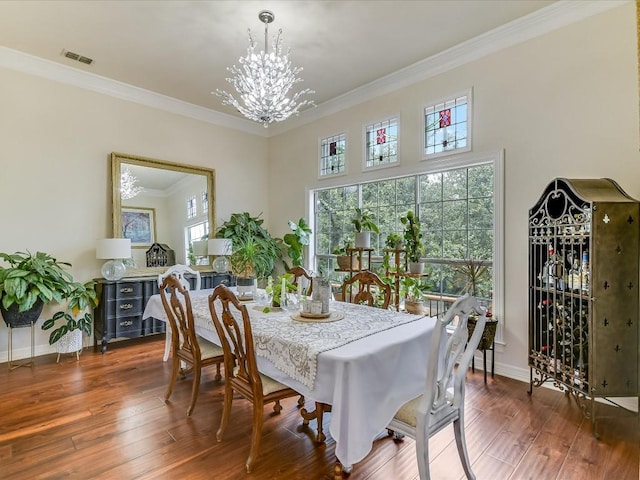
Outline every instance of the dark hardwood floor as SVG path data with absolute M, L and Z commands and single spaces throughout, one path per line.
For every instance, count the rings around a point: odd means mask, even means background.
M 223 383 L 213 381 L 215 367 L 205 371 L 193 417 L 185 416 L 192 382 L 179 380 L 169 403 L 163 401 L 171 365 L 161 362 L 164 344 L 163 337 L 110 344 L 106 355 L 86 349 L 77 363 L 74 356 L 64 356 L 57 365 L 54 356 L 37 357 L 35 367 L 9 371 L 6 364 L 0 364 L 0 479 L 260 479 L 333 479 L 335 444 L 328 431 L 330 414 L 325 416 L 326 445 L 314 444 L 315 424 L 304 430 L 295 399 L 284 402 L 281 415 L 272 415 L 271 406 L 266 407 L 261 450 L 252 474 L 245 474 L 244 465 L 249 449 L 251 423 L 249 403 L 236 399 L 226 437 L 220 444 L 214 439 L 221 415 Z M 498 376 L 484 384 L 481 370 L 467 376 L 466 433 L 471 462 L 478 479 L 523 479 L 638 480 L 639 476 L 640 437 L 638 415 L 605 405 L 598 405 L 599 428 L 601 440 L 593 438 L 590 422 L 567 395 L 545 388 L 536 388 L 530 398 L 527 384 Z M 418 478 L 413 441 L 396 442 L 382 433 L 368 456 L 354 467 L 350 480 L 412 480 Z M 432 479 L 464 479 L 450 426 L 430 440 Z

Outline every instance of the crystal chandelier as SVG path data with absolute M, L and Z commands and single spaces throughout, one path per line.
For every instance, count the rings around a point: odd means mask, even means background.
M 316 106 L 312 100 L 305 100 L 298 102 L 303 95 L 316 93 L 311 89 L 303 89 L 291 97 L 287 96 L 294 84 L 303 81 L 298 75 L 303 69 L 299 67 L 292 68 L 288 57 L 289 49 L 285 55 L 281 54 L 283 49 L 280 40 L 282 29 L 278 31 L 272 51 L 268 53 L 268 25 L 276 18 L 272 12 L 264 10 L 259 13 L 258 17 L 265 25 L 265 49 L 257 54 L 255 50 L 257 45 L 249 30 L 249 44 L 246 57 L 239 58 L 240 68 L 235 66 L 226 68 L 235 76 L 226 79 L 237 90 L 243 105 L 230 94 L 217 88 L 216 94 L 224 99 L 222 105 L 230 105 L 234 107 L 247 118 L 263 123 L 265 129 L 272 121 L 281 122 L 293 114 L 298 114 L 300 109 L 305 106 Z
M 129 199 L 134 197 L 138 195 L 143 189 L 143 187 L 136 185 L 138 180 L 129 170 L 130 169 L 125 168 L 121 173 L 120 190 L 122 199 Z

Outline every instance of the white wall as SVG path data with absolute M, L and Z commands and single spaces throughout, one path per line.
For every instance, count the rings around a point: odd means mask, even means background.
M 227 219 L 231 213 L 246 210 L 258 215 L 267 203 L 267 139 L 202 122 L 7 69 L 0 69 L 0 252 L 44 251 L 73 264 L 71 271 L 77 281 L 85 281 L 100 276 L 101 260 L 95 259 L 95 239 L 111 236 L 111 197 L 109 155 L 112 151 L 216 169 L 216 218 L 218 224 Z M 29 329 L 14 330 L 14 359 L 29 356 Z M 40 330 L 40 320 L 36 332 L 36 355 L 53 351 L 48 344 L 48 333 Z M 7 327 L 0 321 L 0 363 L 7 358 Z M 46 308 L 41 318 L 54 310 Z
M 427 80 L 279 135 L 269 141 L 270 177 L 270 210 L 272 217 L 296 219 L 308 213 L 301 200 L 309 189 L 330 185 L 328 181 L 317 181 L 318 138 L 343 132 L 347 134 L 348 175 L 335 181 L 342 184 L 370 179 L 383 173 L 361 173 L 363 151 L 362 124 L 391 114 L 400 112 L 401 166 L 383 172 L 391 177 L 420 165 L 421 108 L 426 102 L 473 87 L 474 121 L 473 152 L 505 151 L 505 347 L 496 356 L 496 371 L 528 381 L 527 354 L 528 347 L 527 228 L 528 211 L 548 183 L 555 177 L 582 178 L 612 177 L 633 197 L 640 199 L 640 172 L 635 4 L 630 3 L 554 32 L 499 52 Z M 286 222 L 268 225 L 276 236 L 286 232 Z

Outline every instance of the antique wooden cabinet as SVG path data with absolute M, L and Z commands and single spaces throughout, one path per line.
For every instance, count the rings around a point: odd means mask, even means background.
M 142 315 L 147 302 L 150 296 L 158 293 L 157 275 L 149 276 L 124 278 L 117 281 L 110 281 L 103 279 L 96 279 L 100 301 L 95 312 L 94 325 L 94 347 L 101 341 L 102 353 L 106 352 L 108 341 L 114 338 L 136 338 L 165 332 L 165 322 L 153 318 L 143 319 Z M 220 283 L 233 284 L 233 277 L 229 274 L 223 274 L 211 272 L 201 272 L 201 289 L 208 289 L 212 288 Z M 193 289 L 195 285 L 195 277 L 189 278 Z
M 595 430 L 595 398 L 634 397 L 639 394 L 639 269 L 640 207 L 638 202 L 627 195 L 612 179 L 573 179 L 557 178 L 549 184 L 536 204 L 529 212 L 529 364 L 531 373 L 530 390 L 548 381 L 573 396 L 591 419 Z

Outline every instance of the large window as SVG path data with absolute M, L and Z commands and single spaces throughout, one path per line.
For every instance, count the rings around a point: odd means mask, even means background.
M 380 235 L 372 234 L 374 269 L 381 265 L 386 236 L 392 232 L 403 233 L 399 218 L 409 210 L 415 211 L 420 219 L 426 253 L 424 257 L 430 293 L 442 296 L 457 296 L 470 289 L 488 305 L 494 301 L 499 282 L 496 277 L 502 267 L 494 252 L 500 250 L 501 216 L 496 214 L 496 209 L 501 209 L 502 160 L 499 155 L 477 156 L 452 160 L 448 169 L 439 166 L 439 170 L 370 182 L 317 190 L 314 194 L 315 269 L 333 273 L 334 280 L 342 280 L 336 270 L 334 248 L 343 246 L 345 241 L 353 239 L 353 226 L 350 221 L 357 206 L 373 216 L 380 229 Z M 472 286 L 469 282 L 469 271 L 480 274 Z

